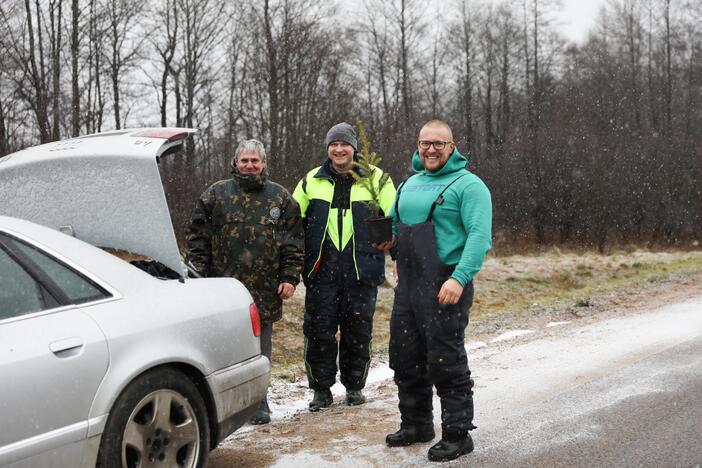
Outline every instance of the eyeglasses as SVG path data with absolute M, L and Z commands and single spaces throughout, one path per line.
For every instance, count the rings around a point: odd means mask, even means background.
M 452 141 L 435 141 L 423 140 L 419 140 L 418 145 L 421 149 L 426 150 L 430 148 L 433 145 L 436 150 L 439 151 L 443 150 L 447 144 L 452 144 Z

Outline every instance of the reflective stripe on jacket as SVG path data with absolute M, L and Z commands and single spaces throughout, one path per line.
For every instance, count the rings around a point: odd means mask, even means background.
M 356 181 L 352 184 L 350 192 L 350 210 L 340 210 L 331 207 L 334 194 L 335 185 L 330 170 L 329 162 L 312 170 L 297 184 L 293 197 L 299 205 L 305 228 L 305 253 L 303 278 L 306 282 L 312 279 L 322 260 L 322 244 L 327 237 L 340 252 L 349 242 L 353 242 L 354 263 L 358 281 L 375 286 L 384 282 L 384 253 L 371 245 L 368 239 L 368 233 L 364 220 L 370 216 L 370 211 L 365 202 L 372 199 L 366 180 Z M 384 215 L 389 212 L 394 201 L 395 188 L 390 178 L 380 192 L 379 203 Z M 379 168 L 375 168 L 371 179 L 377 184 L 383 173 Z

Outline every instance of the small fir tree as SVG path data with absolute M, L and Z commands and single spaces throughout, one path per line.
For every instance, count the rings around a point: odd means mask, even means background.
M 355 180 L 365 185 L 371 196 L 371 200 L 365 201 L 364 202 L 372 213 L 369 219 L 380 218 L 382 209 L 379 204 L 379 198 L 382 191 L 390 176 L 389 172 L 384 172 L 382 176 L 375 182 L 373 175 L 382 160 L 382 158 L 375 152 L 370 152 L 370 143 L 367 137 L 362 120 L 358 119 L 357 124 L 361 146 L 361 151 L 358 160 L 353 162 L 354 166 L 359 170 L 350 172 Z

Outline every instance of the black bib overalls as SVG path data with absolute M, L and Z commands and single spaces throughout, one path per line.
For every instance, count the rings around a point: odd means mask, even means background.
M 389 352 L 390 366 L 395 372 L 395 381 L 398 387 L 402 427 L 425 427 L 432 424 L 432 384 L 436 387 L 442 408 L 442 429 L 444 436 L 460 436 L 475 428 L 472 423 L 473 415 L 472 382 L 464 342 L 464 333 L 468 323 L 468 315 L 473 298 L 473 288 L 472 281 L 465 285 L 458 303 L 453 305 L 440 304 L 437 297 L 442 285 L 451 275 L 455 267 L 446 265 L 438 258 L 434 227 L 432 220 L 434 209 L 443 202 L 443 194 L 461 175 L 448 184 L 433 203 L 425 222 L 413 225 L 402 224 L 400 214 L 401 186 L 398 190 L 396 207 L 397 223 L 397 265 L 399 279 L 391 318 Z

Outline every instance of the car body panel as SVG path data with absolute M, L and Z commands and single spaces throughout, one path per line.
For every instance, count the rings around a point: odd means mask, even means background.
M 157 158 L 165 152 L 182 143 L 182 140 L 169 141 L 165 132 L 158 138 L 134 136 L 145 132 L 126 130 L 49 143 L 17 152 L 0 159 L 0 214 L 25 219 L 63 231 L 96 246 L 115 248 L 144 255 L 158 261 L 180 275 L 185 276 L 157 164 Z M 187 134 L 195 131 L 191 129 L 172 129 Z
M 23 416 L 2 421 L 6 430 L 0 431 L 0 465 L 16 461 L 26 454 L 55 450 L 86 438 L 88 425 L 87 421 L 93 397 L 107 370 L 108 364 L 108 352 L 105 337 L 97 325 L 91 318 L 76 307 L 62 307 L 48 313 L 31 314 L 0 326 L 0 367 L 5 375 L 11 375 L 12 379 L 0 379 L 1 405 L 6 406 L 9 413 L 20 408 Z M 55 410 L 60 401 L 60 411 Z
M 76 466 L 76 461 L 82 459 L 87 443 L 84 433 L 85 424 L 79 423 L 70 427 L 58 429 L 47 434 L 43 434 L 29 440 L 22 441 L 10 447 L 11 451 L 0 458 L 0 465 L 4 468 L 40 468 L 71 467 Z M 95 467 L 94 461 L 88 466 Z M 79 431 L 83 436 L 78 436 Z
M 179 280 L 159 280 L 116 257 L 61 232 L 23 220 L 0 216 L 0 232 L 40 249 L 68 266 L 80 266 L 80 273 L 114 293 L 113 297 L 75 306 L 68 306 L 0 321 L 0 368 L 17 377 L 3 381 L 8 388 L 0 387 L 1 393 L 19 400 L 14 408 L 0 403 L 0 418 L 12 426 L 25 422 L 24 418 L 49 431 L 31 435 L 31 431 L 8 431 L 6 439 L 0 439 L 0 465 L 15 463 L 19 466 L 57 466 L 49 461 L 72 457 L 64 451 L 80 453 L 96 444 L 81 445 L 85 438 L 101 434 L 115 399 L 133 379 L 144 372 L 162 365 L 186 365 L 196 370 L 208 384 L 216 414 L 212 415 L 221 429 L 220 440 L 241 425 L 265 394 L 269 381 L 270 362 L 260 352 L 260 340 L 253 336 L 249 307 L 253 299 L 241 283 L 231 278 L 210 278 Z M 10 337 L 25 341 L 33 320 L 52 322 L 41 325 L 45 354 L 52 355 L 51 344 L 61 342 L 70 347 L 78 336 L 93 336 L 82 341 L 96 347 L 101 342 L 100 365 L 90 371 L 94 384 L 85 386 L 87 369 L 65 370 L 67 382 L 63 389 L 58 385 L 45 402 L 53 408 L 29 416 L 23 401 L 40 399 L 54 380 L 53 374 L 37 373 L 35 365 L 28 361 L 12 362 L 23 348 Z M 56 416 L 76 411 L 85 415 L 79 422 L 58 427 L 50 421 L 39 421 L 41 415 Z M 77 389 L 87 407 L 76 410 L 75 405 L 56 408 L 56 402 L 65 400 L 65 392 Z M 97 453 L 80 455 L 92 461 Z M 81 324 L 91 332 L 78 333 Z M 26 394 L 31 387 L 38 395 Z M 68 328 L 72 333 L 60 333 Z
M 258 339 L 237 340 L 238 330 L 251 334 L 251 323 L 248 314 L 248 306 L 250 295 L 241 284 L 230 278 L 188 280 L 184 283 L 172 280 L 163 282 L 163 294 L 142 294 L 137 302 L 128 297 L 117 303 L 104 304 L 94 308 L 84 306 L 83 311 L 92 316 L 109 339 L 110 352 L 112 357 L 109 370 L 95 397 L 89 417 L 96 417 L 109 411 L 116 397 L 129 382 L 144 372 L 159 365 L 174 364 L 184 364 L 196 369 L 204 376 L 239 363 L 243 359 L 248 360 L 260 354 L 260 343 Z M 191 315 L 194 307 L 207 312 L 207 320 Z M 132 310 L 135 323 L 125 322 L 124 309 Z M 192 297 L 200 298 L 200 303 L 193 303 Z
M 240 411 L 252 405 L 260 403 L 259 393 L 262 388 L 265 393 L 269 383 L 269 376 L 266 371 L 270 364 L 265 356 L 259 355 L 247 361 L 216 372 L 207 377 L 208 382 L 213 390 L 215 399 L 220 400 L 217 406 L 219 411 L 218 418 L 221 421 L 225 420 Z
M 219 431 L 214 437 L 218 442 L 247 421 L 263 398 L 269 382 L 270 362 L 260 354 L 260 339 L 254 336 L 249 307 L 253 300 L 243 285 L 233 278 L 187 278 L 180 257 L 157 166 L 158 158 L 180 145 L 191 129 L 151 129 L 118 131 L 43 145 L 0 158 L 0 227 L 6 251 L 13 242 L 30 245 L 105 291 L 105 297 L 86 303 L 72 303 L 50 280 L 46 268 L 20 257 L 12 258 L 26 269 L 43 270 L 35 279 L 55 298 L 50 310 L 13 316 L 11 295 L 8 318 L 0 318 L 0 372 L 12 376 L 0 382 L 0 419 L 6 429 L 0 433 L 0 464 L 15 468 L 45 466 L 94 466 L 109 416 L 120 393 L 138 376 L 160 366 L 171 366 L 184 372 L 183 377 L 197 380 L 211 411 L 208 417 Z M 150 257 L 179 274 L 179 279 L 159 279 L 97 247 L 110 247 Z M 80 363 L 79 368 L 71 369 L 65 364 Z

